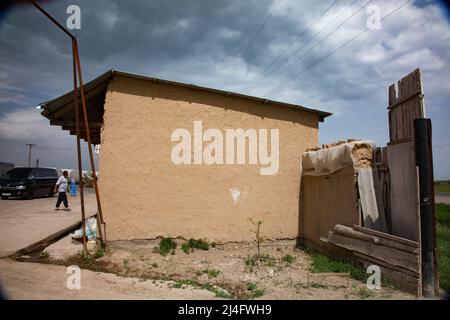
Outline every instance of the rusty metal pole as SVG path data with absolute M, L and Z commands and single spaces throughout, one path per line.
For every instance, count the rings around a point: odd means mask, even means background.
M 87 253 L 86 242 L 85 216 L 84 207 L 84 196 L 83 187 L 81 159 L 80 134 L 78 104 L 77 75 L 77 70 L 79 75 L 81 96 L 84 119 L 91 163 L 91 168 L 93 171 L 94 184 L 95 188 L 98 207 L 98 218 L 103 226 L 104 225 L 99 196 L 97 185 L 97 180 L 95 170 L 95 165 L 93 161 L 93 156 L 91 147 L 89 127 L 87 119 L 86 105 L 82 79 L 81 74 L 81 68 L 76 37 L 70 33 L 70 32 L 48 13 L 43 8 L 39 6 L 35 0 L 31 0 L 31 3 L 60 29 L 70 37 L 72 41 L 72 45 L 74 81 L 74 98 L 76 118 L 77 134 L 77 150 L 79 170 L 80 194 L 82 217 L 83 239 L 83 249 L 85 253 Z M 102 238 L 102 233 L 101 228 L 98 228 L 97 233 L 100 239 L 107 240 Z
M 76 63 L 75 55 L 73 53 L 73 73 L 74 95 L 75 111 L 76 133 L 77 150 L 78 164 L 79 174 L 80 196 L 81 211 L 82 221 L 82 230 L 83 252 L 86 256 L 87 253 L 86 236 L 85 209 L 84 204 L 84 192 L 82 172 L 81 148 L 80 143 L 80 131 L 79 114 L 78 93 Z M 72 52 L 75 52 L 75 39 L 72 39 Z
M 97 231 L 98 238 L 101 239 L 103 245 L 106 245 L 106 239 L 103 239 L 102 234 L 102 226 L 104 226 L 100 197 L 98 189 L 97 179 L 95 166 L 90 136 L 90 130 L 89 128 L 87 112 L 85 96 L 83 85 L 82 75 L 77 43 L 75 38 L 74 43 L 74 55 L 78 72 L 78 77 L 80 84 L 80 89 L 82 106 L 84 123 L 85 127 L 89 153 L 91 167 L 93 178 L 94 187 L 96 195 L 97 204 L 98 210 L 98 217 L 100 227 Z

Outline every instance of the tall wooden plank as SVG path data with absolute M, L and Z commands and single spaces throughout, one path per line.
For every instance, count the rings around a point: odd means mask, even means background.
M 363 217 L 363 221 L 364 227 L 375 230 L 383 232 L 387 232 L 386 224 L 384 216 L 384 212 L 380 212 L 379 207 L 382 207 L 382 205 L 378 203 L 382 201 L 377 195 L 374 181 L 372 168 L 359 168 L 358 171 L 358 185 Z
M 418 242 L 418 225 L 416 172 L 414 150 L 414 146 L 412 141 L 398 144 L 388 146 L 387 153 L 389 172 L 390 190 L 389 194 L 390 206 L 390 214 L 392 234 L 401 237 Z

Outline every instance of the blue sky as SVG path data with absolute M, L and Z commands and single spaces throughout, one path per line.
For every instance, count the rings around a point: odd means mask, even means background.
M 313 1 L 291 0 L 257 0 L 127 1 L 111 0 L 85 1 L 47 1 L 42 5 L 60 21 L 65 22 L 68 5 L 77 4 L 81 9 L 81 29 L 75 32 L 78 38 L 85 80 L 89 80 L 111 68 L 130 72 L 269 98 L 333 112 L 333 116 L 320 125 L 320 143 L 326 143 L 349 138 L 371 139 L 379 146 L 385 146 L 388 139 L 387 110 L 387 87 L 416 68 L 421 67 L 427 117 L 432 118 L 435 168 L 436 179 L 450 179 L 450 105 L 450 27 L 448 11 L 443 4 L 433 1 L 412 1 L 381 22 L 380 28 L 368 31 L 324 59 L 331 52 L 365 29 L 375 7 L 383 18 L 407 0 L 341 0 Z M 27 163 L 26 143 L 36 143 L 33 159 L 38 157 L 42 166 L 75 167 L 75 138 L 48 124 L 34 107 L 39 103 L 56 97 L 72 89 L 70 41 L 33 7 L 18 4 L 0 14 L 0 161 L 10 161 L 22 166 Z

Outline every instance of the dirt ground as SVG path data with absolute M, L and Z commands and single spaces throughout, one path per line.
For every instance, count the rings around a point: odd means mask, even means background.
M 69 200 L 69 204 L 72 208 L 72 211 L 68 212 L 61 210 L 56 212 L 54 209 L 57 197 L 50 197 L 36 198 L 32 200 L 24 200 L 16 198 L 12 198 L 7 200 L 0 200 L 0 258 L 6 257 L 55 233 L 81 221 L 79 193 L 77 197 L 68 196 Z M 85 205 L 86 215 L 89 216 L 96 213 L 95 195 L 91 189 L 85 189 Z
M 103 273 L 81 269 L 81 290 L 65 288 L 68 275 L 64 266 L 51 265 L 47 264 L 19 262 L 4 258 L 0 262 L 0 284 L 7 299 L 45 300 L 50 299 L 68 299 L 72 300 L 81 299 L 101 300 L 118 299 L 134 300 L 153 299 L 200 299 L 205 300 L 214 298 L 214 294 L 205 290 L 197 290 L 192 288 L 182 289 L 172 288 L 170 281 L 154 283 L 150 281 L 143 282 L 141 279 L 129 277 L 121 277 L 111 273 Z
M 12 299 L 206 299 L 229 298 L 256 299 L 416 299 L 413 296 L 385 286 L 380 290 L 368 290 L 364 283 L 352 279 L 346 274 L 329 273 L 322 274 L 310 272 L 311 260 L 307 253 L 294 247 L 294 241 L 265 242 L 261 249 L 261 254 L 267 258 L 259 263 L 252 258 L 256 253 L 255 243 L 233 243 L 211 247 L 207 251 L 199 250 L 187 254 L 181 250 L 182 240 L 177 240 L 178 245 L 173 254 L 163 256 L 153 251 L 160 240 L 114 242 L 109 245 L 106 255 L 96 258 L 79 256 L 82 245 L 73 243 L 68 236 L 44 249 L 50 255 L 39 257 L 39 252 L 29 257 L 24 257 L 21 262 L 4 259 L 0 259 L 0 285 Z M 55 197 L 30 200 L 0 200 L 0 252 L 9 253 L 40 240 L 60 227 L 78 219 L 78 201 L 71 198 L 74 211 L 70 213 L 52 211 Z M 79 265 L 82 269 L 82 290 L 69 290 L 64 286 L 68 275 L 64 272 L 67 265 Z M 92 194 L 88 194 L 87 204 L 90 209 L 94 202 Z M 91 253 L 95 254 L 95 248 L 91 245 Z
M 45 251 L 50 256 L 43 258 L 30 257 L 23 260 L 42 262 L 39 268 L 64 268 L 60 265 L 78 265 L 84 269 L 83 274 L 88 274 L 88 283 L 98 274 L 100 283 L 112 275 L 105 275 L 113 272 L 117 286 L 115 290 L 118 298 L 128 299 L 121 287 L 136 283 L 148 284 L 151 288 L 147 288 L 152 295 L 145 296 L 145 290 L 141 292 L 146 298 L 162 299 L 170 296 L 166 290 L 174 292 L 172 296 L 178 299 L 230 298 L 249 299 L 416 299 L 412 295 L 398 291 L 390 287 L 383 287 L 378 290 L 369 290 L 364 283 L 350 278 L 348 274 L 334 273 L 310 273 L 311 258 L 307 253 L 294 247 L 294 243 L 290 241 L 267 242 L 261 247 L 261 254 L 266 258 L 260 263 L 251 258 L 256 252 L 254 244 L 240 243 L 210 246 L 209 250 L 196 250 L 187 254 L 181 250 L 181 244 L 186 241 L 179 240 L 175 251 L 164 256 L 154 251 L 160 240 L 114 242 L 109 245 L 107 253 L 101 257 L 82 257 L 79 253 L 81 245 L 72 244 L 66 239 L 62 240 L 60 245 L 56 244 Z M 165 287 L 161 292 L 151 291 L 152 285 L 159 285 Z M 91 296 L 86 294 L 84 298 L 95 299 L 96 295 Z M 130 294 L 129 299 L 140 297 Z M 24 262 L 15 262 L 27 265 L 32 263 Z M 86 269 L 92 270 L 91 274 Z M 70 294 L 67 298 L 73 298 Z

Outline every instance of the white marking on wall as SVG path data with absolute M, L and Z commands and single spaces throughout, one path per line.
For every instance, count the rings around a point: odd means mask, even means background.
M 229 190 L 231 194 L 234 204 L 238 204 L 237 203 L 239 200 L 240 195 L 240 191 L 237 188 L 233 188 Z

